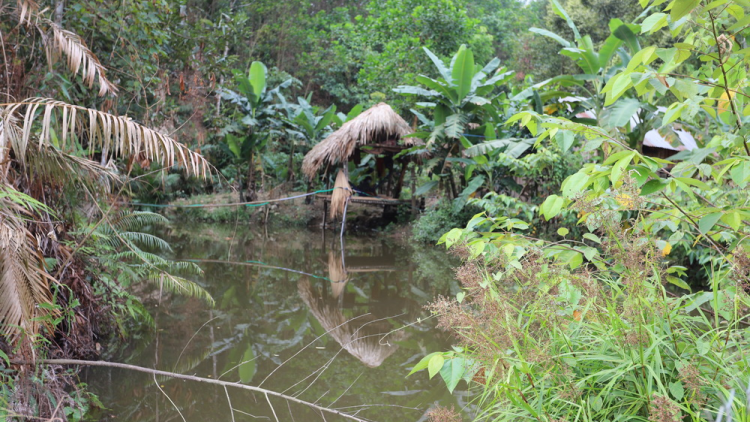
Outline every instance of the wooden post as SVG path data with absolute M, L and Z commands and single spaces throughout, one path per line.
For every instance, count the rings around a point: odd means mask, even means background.
M 412 166 L 410 171 L 412 180 L 411 181 L 411 187 L 412 191 L 411 196 L 411 202 L 412 214 L 413 218 L 416 218 L 417 214 L 416 190 L 416 183 L 415 166 Z
M 394 199 L 399 199 L 402 188 L 408 162 L 405 159 L 402 163 L 401 170 L 399 174 L 399 178 L 395 188 L 393 194 Z
M 323 225 L 323 230 L 327 229 L 326 228 L 327 223 L 328 207 L 328 201 L 324 199 L 323 198 L 324 206 Z

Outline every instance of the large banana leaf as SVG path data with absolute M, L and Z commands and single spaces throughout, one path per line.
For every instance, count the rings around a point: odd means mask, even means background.
M 474 75 L 474 60 L 472 51 L 464 46 L 462 46 L 456 56 L 451 70 L 452 72 L 453 82 L 456 87 L 458 102 L 462 101 L 470 91 L 473 77 Z
M 260 102 L 263 94 L 266 88 L 266 77 L 267 71 L 266 67 L 263 63 L 258 61 L 254 61 L 251 65 L 248 78 L 252 88 L 252 92 L 254 95 L 254 103 L 256 104 Z
M 441 75 L 445 80 L 448 84 L 452 84 L 452 77 L 451 72 L 448 67 L 446 67 L 445 63 L 433 53 L 426 47 L 422 47 L 428 56 L 433 62 Z

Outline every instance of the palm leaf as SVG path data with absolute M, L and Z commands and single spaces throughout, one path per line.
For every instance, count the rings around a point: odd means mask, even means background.
M 52 21 L 44 20 L 49 26 L 49 33 L 42 32 L 43 40 L 47 54 L 48 62 L 50 66 L 58 60 L 62 54 L 67 58 L 66 63 L 68 68 L 73 74 L 77 74 L 80 70 L 83 81 L 89 87 L 93 87 L 94 82 L 98 77 L 99 91 L 99 96 L 103 96 L 107 94 L 116 95 L 118 90 L 116 86 L 106 78 L 104 66 L 100 63 L 98 59 L 86 45 L 82 38 L 73 32 L 63 29 Z
M 3 198 L 2 203 L 3 214 L 0 218 L 0 333 L 7 335 L 12 342 L 23 333 L 33 337 L 38 333 L 41 324 L 49 325 L 51 321 L 43 316 L 55 314 L 51 309 L 52 297 L 48 283 L 49 277 L 43 268 L 43 258 L 37 247 L 36 239 L 25 227 L 24 222 L 12 214 L 26 212 L 20 205 Z
M 158 283 L 161 288 L 171 292 L 186 296 L 193 297 L 204 300 L 213 307 L 215 305 L 215 301 L 211 295 L 203 288 L 196 283 L 181 277 L 175 276 L 164 271 L 159 272 L 153 272 L 149 274 L 148 280 L 152 283 Z
M 26 159 L 29 172 L 42 182 L 48 184 L 73 186 L 77 183 L 82 183 L 90 190 L 95 190 L 101 192 L 109 192 L 112 185 L 120 182 L 119 176 L 109 168 L 102 166 L 91 160 L 67 154 L 51 146 L 44 146 L 40 149 L 32 148 L 27 151 L 28 155 Z
M 179 165 L 189 174 L 200 177 L 207 177 L 210 173 L 210 165 L 204 157 L 171 138 L 139 124 L 124 116 L 117 116 L 95 110 L 45 98 L 32 98 L 22 102 L 6 104 L 0 108 L 0 146 L 12 145 L 16 156 L 21 162 L 25 159 L 34 127 L 39 126 L 38 147 L 51 145 L 51 131 L 55 128 L 59 138 L 59 146 L 63 151 L 79 138 L 87 138 L 91 147 L 100 147 L 102 151 L 110 151 L 113 155 L 130 156 L 142 153 L 150 160 L 168 167 Z M 12 129 L 19 120 L 23 123 L 21 132 Z
M 167 218 L 160 214 L 151 212 L 139 211 L 124 211 L 109 220 L 110 222 L 116 230 L 123 230 L 132 231 L 151 225 L 165 224 L 169 222 Z
M 469 157 L 473 157 L 481 155 L 485 155 L 497 150 L 501 150 L 511 157 L 515 158 L 519 157 L 534 144 L 537 138 L 508 138 L 506 139 L 502 139 L 487 141 L 473 146 L 465 150 L 464 154 Z
M 80 71 L 83 80 L 86 85 L 93 87 L 94 81 L 98 79 L 100 97 L 107 94 L 116 95 L 118 90 L 116 86 L 106 78 L 104 67 L 79 35 L 64 29 L 54 22 L 41 16 L 39 12 L 39 7 L 37 3 L 31 0 L 19 0 L 16 11 L 19 17 L 19 23 L 39 32 L 41 36 L 50 68 L 62 55 L 66 57 L 66 66 L 75 75 Z

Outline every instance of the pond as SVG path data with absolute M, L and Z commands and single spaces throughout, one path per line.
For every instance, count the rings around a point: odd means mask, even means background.
M 153 316 L 155 329 L 132 338 L 130 346 L 113 360 L 151 368 L 258 386 L 379 422 L 424 420 L 426 411 L 437 403 L 463 409 L 468 397 L 461 384 L 452 396 L 438 376 L 430 381 L 424 371 L 406 378 L 410 368 L 429 352 L 447 349 L 451 339 L 434 328 L 435 321 L 422 306 L 438 295 L 456 294 L 458 287 L 452 268 L 458 263 L 441 248 L 411 245 L 384 235 L 346 234 L 343 255 L 338 233 L 302 230 L 259 232 L 244 227 L 192 224 L 172 227 L 164 236 L 173 247 L 173 259 L 193 260 L 203 268 L 205 274 L 193 278 L 217 300 L 214 309 L 198 300 L 152 292 L 145 301 Z M 181 380 L 173 380 L 119 369 L 89 368 L 80 375 L 107 408 L 100 417 L 126 421 L 202 421 L 281 420 L 345 420 L 292 403 L 253 392 Z

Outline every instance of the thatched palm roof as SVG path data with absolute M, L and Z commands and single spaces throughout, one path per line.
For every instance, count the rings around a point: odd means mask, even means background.
M 365 111 L 355 118 L 343 124 L 342 127 L 315 146 L 304 158 L 302 169 L 307 178 L 313 178 L 323 164 L 334 164 L 346 162 L 352 156 L 356 147 L 364 145 L 387 141 L 389 139 L 402 139 L 402 145 L 411 146 L 418 144 L 419 140 L 412 138 L 403 139 L 404 136 L 413 132 L 407 122 L 400 116 L 386 103 L 380 103 Z

